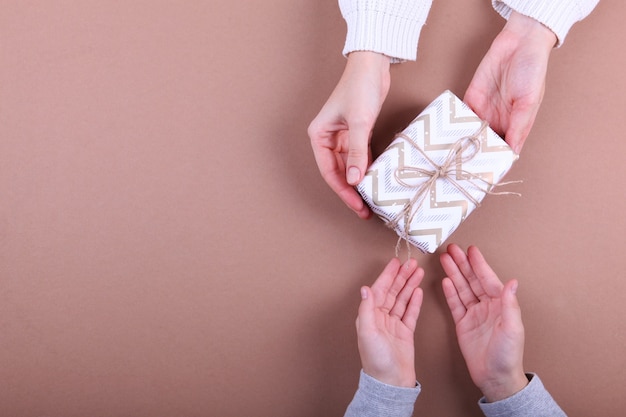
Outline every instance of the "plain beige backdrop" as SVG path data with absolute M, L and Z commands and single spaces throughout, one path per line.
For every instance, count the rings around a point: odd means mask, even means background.
M 327 187 L 316 169 L 306 130 L 337 82 L 346 60 L 340 55 L 346 30 L 335 0 L 39 1 L 0 0 L 0 416 L 35 417 L 124 416 L 316 417 L 341 416 L 355 391 L 360 367 L 354 328 L 360 286 L 372 282 L 394 252 L 396 237 L 378 220 L 360 221 Z M 622 416 L 626 407 L 626 305 L 625 131 L 626 2 L 604 0 L 586 20 L 574 26 L 564 46 L 552 53 L 543 106 L 520 159 L 507 178 L 523 180 L 520 197 L 488 197 L 451 238 L 462 246 L 477 244 L 503 279 L 517 278 L 527 335 L 525 367 L 539 373 L 552 394 L 571 416 Z M 481 58 L 504 23 L 486 0 L 436 0 L 421 38 L 418 61 L 393 67 L 391 90 L 375 130 L 374 153 L 380 153 L 393 136 L 445 88 L 462 96 Z M 481 416 L 476 403 L 480 395 L 467 376 L 440 286 L 442 274 L 437 255 L 416 255 L 426 272 L 424 304 L 416 333 L 416 367 L 423 390 L 416 404 L 415 416 Z

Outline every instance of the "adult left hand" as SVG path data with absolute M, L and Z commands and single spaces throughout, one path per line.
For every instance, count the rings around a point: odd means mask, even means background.
M 556 35 L 542 23 L 513 11 L 504 27 L 494 40 L 490 48 L 479 65 L 463 99 L 481 119 L 486 120 L 495 131 L 502 136 L 515 152 L 519 154 L 532 127 L 544 95 L 546 74 L 550 54 L 557 41 Z

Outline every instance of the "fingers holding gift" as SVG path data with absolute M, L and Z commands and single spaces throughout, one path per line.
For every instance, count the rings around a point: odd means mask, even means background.
M 346 182 L 345 164 L 343 160 L 343 156 L 332 149 L 313 141 L 312 143 L 314 154 L 318 167 L 323 178 L 330 187 L 350 209 L 356 213 L 361 219 L 368 219 L 371 215 L 369 208 L 354 188 Z

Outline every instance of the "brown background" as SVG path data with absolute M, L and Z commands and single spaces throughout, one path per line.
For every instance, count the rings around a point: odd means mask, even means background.
M 346 60 L 340 55 L 346 29 L 335 0 L 229 1 L 1 1 L 0 9 L 0 416 L 341 416 L 356 387 L 360 367 L 353 324 L 361 285 L 371 283 L 392 255 L 396 237 L 377 220 L 361 221 L 346 208 L 319 177 L 305 130 L 335 86 Z M 619 416 L 626 409 L 625 250 L 626 237 L 625 154 L 626 51 L 624 47 L 626 2 L 603 0 L 589 18 L 574 27 L 564 46 L 552 54 L 544 103 L 524 151 L 508 178 L 524 180 L 521 197 L 490 197 L 451 238 L 463 246 L 477 244 L 503 278 L 518 277 L 527 334 L 525 367 L 538 373 L 570 416 Z M 393 67 L 391 90 L 374 134 L 376 153 L 444 88 L 462 95 L 480 59 L 503 24 L 487 0 L 439 1 L 435 1 L 421 40 L 418 62 Z M 417 375 L 424 388 L 415 416 L 479 416 L 477 392 L 466 373 L 440 287 L 442 275 L 437 256 L 417 255 L 426 272 L 424 305 L 416 333 Z

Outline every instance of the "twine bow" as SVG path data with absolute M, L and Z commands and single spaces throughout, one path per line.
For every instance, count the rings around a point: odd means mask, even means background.
M 418 210 L 426 198 L 432 191 L 438 179 L 445 179 L 462 194 L 466 199 L 479 208 L 480 202 L 461 184 L 457 180 L 464 180 L 472 186 L 486 194 L 502 195 L 507 194 L 520 196 L 515 192 L 491 192 L 492 188 L 498 185 L 505 185 L 522 181 L 513 181 L 497 184 L 463 169 L 463 164 L 473 159 L 480 151 L 481 145 L 480 136 L 488 127 L 487 122 L 483 121 L 480 127 L 474 134 L 460 138 L 453 145 L 443 162 L 439 165 L 435 162 L 407 135 L 400 133 L 396 136 L 404 139 L 421 153 L 422 157 L 431 165 L 433 169 L 427 169 L 419 167 L 407 166 L 398 167 L 394 172 L 396 182 L 406 188 L 416 189 L 415 194 L 392 219 L 387 222 L 387 226 L 392 229 L 397 229 L 401 219 L 404 219 L 404 236 L 400 236 L 396 245 L 396 256 L 398 256 L 400 244 L 404 237 L 409 255 L 411 251 L 409 241 L 410 226 Z M 415 185 L 405 181 L 406 174 L 418 174 L 428 178 L 425 182 Z

